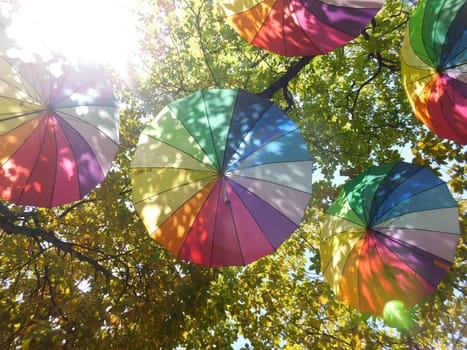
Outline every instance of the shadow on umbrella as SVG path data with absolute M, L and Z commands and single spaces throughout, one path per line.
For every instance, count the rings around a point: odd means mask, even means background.
M 207 266 L 215 267 L 247 264 L 275 251 L 299 225 L 310 196 L 311 172 L 311 159 L 297 126 L 278 108 L 269 101 L 240 90 L 203 90 L 169 104 L 142 130 L 132 166 L 133 201 L 151 237 L 167 248 L 174 256 Z

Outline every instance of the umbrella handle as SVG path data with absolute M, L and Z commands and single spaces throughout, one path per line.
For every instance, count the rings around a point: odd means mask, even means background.
M 224 201 L 227 206 L 230 206 L 231 204 L 230 198 L 227 192 L 227 190 L 226 185 L 224 180 L 223 179 L 222 184 L 224 197 Z

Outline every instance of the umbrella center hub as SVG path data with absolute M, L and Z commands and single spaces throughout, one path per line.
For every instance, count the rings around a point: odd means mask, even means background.
M 47 112 L 49 114 L 55 114 L 56 111 L 55 106 L 49 103 L 45 106 L 46 113 Z

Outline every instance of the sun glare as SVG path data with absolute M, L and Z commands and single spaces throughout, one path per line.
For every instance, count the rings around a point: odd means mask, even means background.
M 138 44 L 135 17 L 133 13 L 135 1 L 119 0 L 23 0 L 18 11 L 12 13 L 12 24 L 8 29 L 9 33 L 21 46 L 34 50 L 42 46 L 61 52 L 72 57 L 96 60 L 111 67 L 124 77 L 127 73 L 128 63 L 136 61 Z

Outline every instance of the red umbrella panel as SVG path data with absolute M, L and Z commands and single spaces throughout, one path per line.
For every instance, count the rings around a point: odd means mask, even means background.
M 349 42 L 358 36 L 381 8 L 383 0 L 245 0 L 219 0 L 220 15 L 245 39 L 253 45 L 284 56 L 313 56 L 327 53 Z

